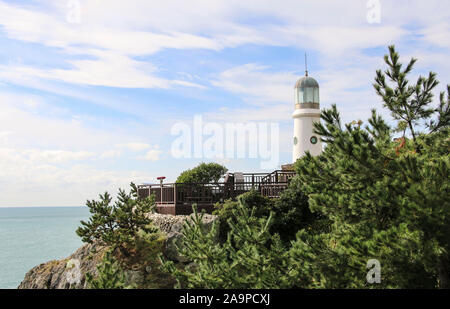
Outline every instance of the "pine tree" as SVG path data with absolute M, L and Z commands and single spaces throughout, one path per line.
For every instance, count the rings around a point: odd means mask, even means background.
M 147 233 L 156 233 L 158 230 L 151 226 L 151 221 L 146 215 L 154 210 L 154 195 L 144 199 L 138 198 L 136 185 L 131 182 L 131 192 L 127 194 L 124 190 L 120 189 L 116 202 L 112 205 L 112 198 L 107 192 L 100 196 L 100 201 L 91 200 L 86 202 L 91 214 L 89 221 L 81 221 L 82 226 L 77 229 L 76 234 L 82 238 L 83 242 L 90 243 L 97 242 L 105 246 L 111 247 L 113 250 L 117 248 L 126 256 L 129 254 L 128 250 L 130 246 L 134 244 L 136 237 L 140 231 Z
M 311 210 L 324 215 L 332 221 L 332 231 L 316 236 L 301 230 L 291 251 L 297 262 L 298 275 L 306 278 L 310 287 L 369 287 L 364 277 L 367 272 L 366 264 L 369 259 L 379 259 L 382 269 L 382 284 L 375 287 L 414 288 L 449 287 L 450 212 L 448 175 L 450 171 L 449 149 L 449 87 L 447 87 L 447 101 L 443 92 L 440 97 L 440 105 L 432 107 L 433 90 L 438 83 L 435 73 L 430 73 L 427 78 L 420 77 L 414 85 L 410 85 L 406 77 L 412 70 L 416 60 L 412 59 L 403 71 L 395 47 L 391 46 L 384 60 L 389 67 L 384 73 L 377 71 L 374 87 L 393 117 L 397 122 L 393 128 L 373 110 L 367 126 L 355 121 L 343 127 L 336 106 L 322 112 L 323 124 L 316 123 L 315 130 L 327 145 L 323 154 L 315 158 L 308 154 L 296 164 L 303 190 L 308 196 Z M 395 140 L 393 136 L 397 132 L 402 132 L 401 137 Z
M 268 217 L 273 207 L 272 202 L 269 198 L 263 197 L 257 190 L 252 190 L 237 197 L 237 201 L 233 200 L 228 200 L 223 203 L 217 203 L 215 206 L 215 210 L 213 214 L 218 216 L 220 221 L 219 223 L 220 227 L 219 236 L 219 240 L 223 242 L 226 241 L 228 233 L 231 229 L 229 221 L 236 222 L 235 217 L 233 210 L 240 205 L 241 205 L 247 208 L 251 211 L 255 207 L 256 211 L 252 213 L 256 217 L 260 218 L 264 217 Z
M 259 218 L 255 216 L 256 207 L 249 209 L 240 202 L 232 211 L 234 220 L 229 220 L 230 229 L 226 243 L 217 242 L 218 227 L 215 222 L 210 231 L 206 231 L 202 221 L 202 216 L 195 211 L 191 222 L 186 222 L 183 230 L 184 240 L 178 250 L 183 255 L 193 262 L 192 266 L 182 269 L 176 268 L 173 262 L 162 260 L 165 269 L 173 275 L 179 282 L 179 287 L 196 288 L 222 289 L 239 288 L 245 289 L 252 288 L 279 288 L 292 286 L 285 273 L 287 268 L 287 256 L 286 251 L 277 235 L 271 235 L 269 230 L 272 219 L 272 214 L 265 218 Z
M 274 200 L 273 205 L 274 219 L 271 228 L 271 232 L 279 234 L 284 243 L 289 244 L 290 241 L 295 240 L 297 232 L 302 229 L 306 229 L 312 233 L 328 231 L 329 229 L 330 221 L 324 216 L 317 212 L 313 213 L 309 208 L 307 195 L 303 191 L 298 177 L 294 177 L 291 181 L 289 187 L 284 191 L 282 193 L 278 199 Z
M 288 188 L 282 192 L 279 198 L 275 200 L 262 196 L 259 191 L 252 190 L 243 194 L 238 197 L 238 201 L 229 200 L 215 205 L 216 210 L 214 214 L 219 216 L 220 224 L 220 230 L 219 237 L 221 241 L 226 240 L 230 227 L 229 220 L 236 222 L 235 215 L 232 210 L 241 205 L 251 210 L 255 207 L 256 211 L 252 214 L 258 218 L 267 218 L 273 212 L 273 216 L 270 227 L 270 233 L 279 235 L 284 244 L 288 245 L 290 241 L 294 239 L 298 230 L 305 228 L 312 230 L 322 230 L 326 229 L 329 223 L 324 217 L 316 213 L 312 213 L 309 209 L 307 196 L 300 190 L 300 184 L 297 177 L 293 177 Z
M 88 289 L 122 289 L 133 288 L 133 286 L 128 285 L 124 282 L 126 282 L 125 275 L 118 262 L 113 256 L 110 250 L 106 251 L 102 261 L 97 267 L 98 274 L 95 278 L 92 274 L 86 274 L 86 279 Z

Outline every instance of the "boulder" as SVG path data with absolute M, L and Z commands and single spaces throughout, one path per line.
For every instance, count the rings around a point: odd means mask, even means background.
M 81 289 L 85 288 L 85 274 L 90 273 L 97 274 L 97 266 L 105 249 L 95 244 L 86 244 L 81 247 L 74 253 L 66 259 L 52 261 L 38 265 L 32 269 L 26 274 L 24 279 L 18 287 L 20 289 L 67 289 L 72 288 Z
M 178 262 L 184 263 L 188 262 L 184 257 L 179 254 L 177 247 L 181 245 L 183 236 L 182 233 L 183 226 L 186 220 L 192 220 L 193 215 L 185 216 L 179 216 L 156 214 L 149 214 L 149 218 L 151 218 L 155 226 L 165 233 L 167 238 L 165 244 L 164 255 L 167 259 Z M 205 228 L 205 232 L 210 230 L 214 221 L 216 221 L 218 217 L 213 215 L 207 214 L 203 214 L 203 223 Z

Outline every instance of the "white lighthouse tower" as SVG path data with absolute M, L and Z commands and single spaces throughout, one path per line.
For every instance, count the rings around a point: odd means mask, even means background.
M 313 122 L 320 122 L 320 112 L 319 89 L 319 85 L 316 80 L 308 76 L 308 71 L 306 68 L 306 73 L 304 77 L 300 78 L 295 85 L 295 110 L 293 114 L 294 121 L 293 162 L 294 162 L 301 157 L 308 151 L 314 156 L 320 155 L 322 151 L 320 136 L 314 133 Z

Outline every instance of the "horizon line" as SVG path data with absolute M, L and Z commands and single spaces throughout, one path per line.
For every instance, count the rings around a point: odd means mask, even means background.
M 65 205 L 67 206 L 0 206 L 0 209 L 15 208 L 62 208 L 79 207 L 86 207 L 86 205 L 76 206 L 69 206 Z

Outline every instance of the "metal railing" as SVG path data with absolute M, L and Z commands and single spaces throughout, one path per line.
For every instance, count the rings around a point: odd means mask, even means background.
M 286 171 L 276 171 L 270 174 L 261 173 L 249 174 L 244 174 L 244 182 L 235 182 L 232 174 L 228 174 L 233 177 L 227 182 L 209 183 L 183 183 L 155 184 L 144 184 L 138 186 L 138 194 L 140 198 L 144 198 L 154 194 L 157 205 L 178 205 L 198 203 L 199 204 L 213 204 L 219 202 L 223 202 L 228 199 L 234 199 L 238 196 L 253 189 L 258 191 L 264 196 L 271 198 L 277 198 L 288 186 L 290 181 L 295 174 L 294 172 Z
M 286 183 L 290 181 L 296 174 L 294 171 L 288 171 L 278 170 L 268 174 L 266 174 L 266 176 L 262 178 L 262 183 L 269 183 L 273 184 L 282 183 Z

